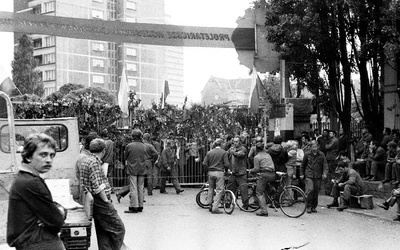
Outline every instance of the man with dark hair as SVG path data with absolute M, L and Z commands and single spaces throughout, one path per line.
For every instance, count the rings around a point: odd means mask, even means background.
M 154 177 L 153 175 L 155 166 L 154 166 L 159 157 L 159 155 L 157 151 L 150 141 L 150 134 L 146 133 L 143 136 L 143 142 L 146 146 L 145 155 L 146 166 L 148 170 L 147 171 L 147 189 L 148 195 L 153 195 L 152 190 L 153 192 L 153 185 Z
M 386 159 L 386 154 L 385 150 L 381 147 L 378 141 L 375 140 L 370 143 L 369 151 L 370 150 L 371 161 L 367 163 L 367 168 L 366 170 L 367 174 L 370 174 L 368 178 L 365 179 L 371 181 L 376 181 L 379 179 L 378 174 L 379 171 L 382 172 L 384 171 Z
M 109 183 L 111 187 L 111 193 L 114 193 L 113 183 L 112 176 L 114 168 L 114 142 L 109 138 L 108 131 L 109 130 L 105 129 L 100 133 L 101 139 L 102 137 L 105 142 L 106 146 L 105 150 L 105 154 L 102 160 L 102 162 L 107 164 L 107 176 Z
M 333 207 L 337 207 L 338 211 L 342 211 L 348 208 L 349 202 L 351 195 L 362 195 L 364 191 L 364 184 L 358 172 L 351 168 L 351 164 L 345 162 L 341 162 L 338 166 L 336 170 L 337 174 L 341 174 L 341 178 L 338 180 L 334 180 L 334 184 L 332 190 L 331 195 L 333 198 L 333 202 L 327 205 L 328 208 Z M 339 195 L 341 200 L 339 205 L 338 201 Z M 342 195 L 340 195 L 340 191 L 344 191 Z
M 396 154 L 397 145 L 392 141 L 390 141 L 387 145 L 386 159 L 385 172 L 385 179 L 381 182 L 384 184 L 391 181 L 395 181 L 396 171 L 396 160 L 395 160 L 397 153 Z
M 392 132 L 390 128 L 389 127 L 385 127 L 385 128 L 383 132 L 383 136 L 384 136 L 382 140 L 381 145 L 385 150 L 387 150 L 387 146 L 389 142 L 393 140 L 393 137 L 391 133 Z
M 329 134 L 330 130 L 328 129 L 323 129 L 322 137 L 321 135 L 317 140 L 318 146 L 319 146 L 319 150 L 326 155 L 326 150 L 325 146 L 330 140 Z
M 257 182 L 257 186 L 256 193 L 261 209 L 255 215 L 262 216 L 268 216 L 267 204 L 266 201 L 265 192 L 271 193 L 276 190 L 269 184 L 275 180 L 275 174 L 276 176 L 275 170 L 274 163 L 269 153 L 265 150 L 263 141 L 261 137 L 257 137 L 256 142 L 256 146 L 259 152 L 254 158 L 254 168 L 250 170 L 250 174 L 260 173 L 260 177 Z
M 274 137 L 273 141 L 273 145 L 268 148 L 268 152 L 271 156 L 275 165 L 275 171 L 286 172 L 287 172 L 285 164 L 286 164 L 289 159 L 289 157 L 286 150 L 285 150 L 281 144 L 282 144 L 282 137 L 278 135 Z
M 203 161 L 203 165 L 207 169 L 208 173 L 209 183 L 209 189 L 208 193 L 209 209 L 213 214 L 219 214 L 223 213 L 218 209 L 222 196 L 224 192 L 224 173 L 228 172 L 229 166 L 228 153 L 221 148 L 222 139 L 216 139 L 214 143 L 214 148 L 207 153 Z M 215 191 L 215 196 L 213 200 L 214 189 Z
M 313 141 L 311 144 L 311 152 L 305 155 L 302 162 L 300 170 L 300 178 L 303 179 L 305 178 L 305 192 L 307 199 L 307 213 L 317 212 L 316 208 L 318 205 L 318 195 L 321 183 L 321 179 L 325 179 L 327 177 L 328 169 L 328 165 L 324 154 L 318 149 L 318 145 Z
M 335 176 L 335 170 L 337 166 L 338 161 L 339 147 L 339 141 L 336 136 L 336 131 L 332 130 L 330 131 L 329 132 L 329 137 L 330 139 L 326 145 L 325 143 L 326 157 L 325 155 L 328 165 L 328 175 L 326 180 L 324 183 L 325 188 L 325 192 L 327 195 L 331 193 L 332 184 L 331 181 Z
M 177 195 L 178 194 L 179 194 L 185 190 L 181 189 L 180 184 L 178 179 L 178 175 L 177 158 L 176 153 L 173 149 L 173 140 L 167 138 L 165 147 L 161 154 L 160 160 L 161 172 L 161 180 L 160 193 L 165 194 L 167 194 L 166 187 L 166 181 L 168 177 L 170 178 L 174 186 Z
M 247 150 L 242 144 L 241 140 L 239 136 L 235 136 L 233 140 L 233 145 L 228 151 L 228 155 L 230 159 L 230 171 L 233 173 L 229 177 L 227 185 L 227 188 L 236 194 L 236 189 L 242 184 L 247 182 Z M 243 196 L 242 198 L 245 202 L 248 198 L 247 196 L 248 192 L 247 188 L 240 191 Z
M 56 144 L 53 138 L 45 134 L 33 134 L 28 136 L 25 142 L 22 154 L 22 163 L 11 187 L 9 195 L 9 201 L 7 227 L 7 242 L 9 246 L 18 249 L 36 249 L 65 250 L 63 243 L 59 237 L 59 233 L 66 217 L 66 210 L 62 207 L 54 202 L 51 194 L 46 184 L 40 175 L 48 172 L 52 167 L 52 163 L 56 153 Z
M 101 160 L 105 153 L 105 143 L 103 139 L 97 138 L 91 141 L 89 148 L 91 154 L 89 156 L 83 163 L 80 169 L 80 180 L 84 188 L 93 195 L 94 200 L 93 207 L 93 214 L 99 250 L 114 249 L 120 249 L 123 244 L 125 233 L 125 228 L 123 223 L 112 203 L 110 199 L 111 195 L 111 188 L 107 178 L 101 166 L 102 164 Z
M 125 213 L 135 213 L 143 211 L 144 189 L 144 179 L 147 174 L 146 161 L 146 145 L 142 141 L 142 132 L 138 129 L 134 129 L 132 132 L 132 137 L 133 141 L 127 145 L 124 152 L 125 166 L 126 172 L 129 176 L 130 180 L 130 201 L 129 210 L 125 211 Z
M 82 187 L 82 183 L 80 183 L 80 170 L 82 166 L 82 165 L 90 155 L 89 147 L 92 140 L 96 139 L 97 138 L 97 134 L 93 134 L 88 135 L 85 140 L 84 146 L 81 150 L 80 154 L 77 159 L 75 167 L 75 170 L 78 182 L 78 188 L 79 198 L 78 200 L 80 204 L 82 204 L 84 195 L 84 188 Z

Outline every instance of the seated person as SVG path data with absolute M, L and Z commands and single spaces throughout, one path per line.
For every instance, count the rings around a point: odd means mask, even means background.
M 359 154 L 356 153 L 356 158 L 354 163 L 353 164 L 353 169 L 357 171 L 360 175 L 360 176 L 364 178 L 364 177 L 368 176 L 366 173 L 367 164 L 370 164 L 369 150 L 365 149 Z M 364 141 L 364 145 L 367 149 L 368 147 L 368 143 Z
M 396 154 L 393 165 L 392 166 L 392 176 L 393 182 L 392 180 L 392 185 L 396 185 L 400 184 L 400 146 L 397 146 L 396 150 Z
M 364 188 L 364 184 L 358 172 L 351 168 L 351 164 L 349 162 L 341 161 L 336 168 L 335 172 L 341 174 L 341 178 L 338 180 L 331 180 L 334 184 L 332 188 L 331 196 L 333 197 L 333 201 L 327 205 L 328 208 L 333 207 L 338 207 L 337 210 L 342 211 L 348 207 L 349 201 L 351 195 L 362 195 Z M 340 195 L 340 191 L 343 191 L 343 194 L 341 196 L 340 207 L 339 204 L 338 199 Z
M 386 151 L 381 147 L 379 142 L 375 140 L 370 143 L 370 153 L 371 161 L 370 166 L 368 163 L 367 166 L 367 174 L 370 174 L 368 178 L 366 178 L 366 180 L 373 181 L 377 181 L 378 179 L 378 171 L 382 171 L 383 172 L 385 167 L 386 161 Z
M 391 197 L 387 199 L 384 203 L 380 204 L 381 203 L 377 203 L 377 207 L 378 206 L 386 210 L 387 210 L 397 202 L 397 214 L 393 221 L 399 221 L 400 223 L 400 188 L 399 188 L 392 190 L 392 192 Z
M 386 157 L 387 159 L 385 167 L 385 179 L 383 180 L 382 181 L 383 184 L 389 182 L 393 180 L 394 182 L 394 170 L 396 167 L 395 159 L 396 155 L 396 150 L 397 146 L 396 143 L 395 143 L 391 141 L 387 144 L 387 148 Z

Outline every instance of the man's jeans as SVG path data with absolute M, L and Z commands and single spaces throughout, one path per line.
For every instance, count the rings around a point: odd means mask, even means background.
M 236 194 L 237 188 L 241 185 L 247 183 L 247 175 L 245 174 L 243 175 L 233 175 L 229 176 L 227 187 L 227 189 L 232 191 L 235 195 Z M 244 185 L 242 189 L 241 187 L 240 193 L 241 192 L 244 203 L 247 203 L 248 201 L 248 190 L 247 185 Z
M 222 198 L 222 196 L 224 193 L 224 172 L 220 171 L 210 171 L 209 173 L 208 171 L 209 182 L 208 180 L 209 186 L 208 197 L 208 201 L 211 206 L 211 202 L 212 204 L 212 211 L 217 211 Z M 215 188 L 216 194 L 213 201 L 213 196 L 214 190 Z
M 275 172 L 270 171 L 272 172 L 265 172 L 261 173 L 260 177 L 257 182 L 256 194 L 259 201 L 259 202 L 262 212 L 267 212 L 267 206 L 266 201 L 265 192 L 270 193 L 274 190 L 270 183 L 274 181 L 276 176 Z
M 130 176 L 130 191 L 131 195 L 130 199 L 130 203 L 129 207 L 135 207 L 135 208 L 139 207 L 143 207 L 144 193 L 144 181 L 145 177 L 143 176 Z
M 99 250 L 120 249 L 123 243 L 125 232 L 125 228 L 123 223 L 112 203 L 108 203 L 103 201 L 99 196 L 94 196 L 93 215 L 97 238 Z

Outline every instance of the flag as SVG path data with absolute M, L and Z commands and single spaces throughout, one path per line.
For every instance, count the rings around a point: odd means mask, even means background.
M 129 87 L 127 82 L 127 78 L 125 70 L 125 68 L 123 68 L 121 77 L 119 90 L 118 95 L 118 104 L 121 110 L 124 114 L 129 114 L 128 106 L 129 96 Z
M 249 103 L 248 107 L 250 112 L 254 113 L 258 113 L 260 104 L 260 100 L 264 94 L 264 87 L 262 84 L 261 80 L 258 75 L 255 67 L 253 65 L 252 76 L 252 81 L 250 90 Z
M 166 107 L 165 106 L 166 100 L 168 95 L 170 94 L 168 81 L 166 79 L 164 83 L 163 93 L 161 94 L 162 104 L 162 108 Z
M 1 91 L 9 95 L 11 94 L 13 90 L 17 88 L 13 82 L 2 67 L 0 65 L 0 91 Z

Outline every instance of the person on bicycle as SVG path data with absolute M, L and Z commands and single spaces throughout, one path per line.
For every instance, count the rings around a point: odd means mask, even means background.
M 325 179 L 327 177 L 328 169 L 328 165 L 327 161 L 323 152 L 319 150 L 316 142 L 312 140 L 311 145 L 311 152 L 305 155 L 302 162 L 300 172 L 300 178 L 303 179 L 305 178 L 305 192 L 307 199 L 307 213 L 317 212 L 316 208 L 318 205 L 318 194 L 320 189 L 321 179 Z
M 219 214 L 223 213 L 218 209 L 218 207 L 221 201 L 222 196 L 224 192 L 224 173 L 228 171 L 229 167 L 228 153 L 224 150 L 221 147 L 223 140 L 221 139 L 216 139 L 214 143 L 214 148 L 207 153 L 203 161 L 203 164 L 208 171 L 209 186 L 208 197 L 208 201 L 210 202 L 209 207 L 210 212 L 214 214 Z M 213 200 L 213 197 L 214 189 L 216 190 L 216 194 Z
M 261 208 L 255 215 L 262 216 L 268 216 L 267 204 L 266 201 L 265 192 L 267 191 L 268 193 L 275 192 L 275 188 L 271 186 L 271 182 L 275 181 L 275 168 L 274 163 L 271 156 L 264 147 L 263 141 L 261 137 L 257 137 L 256 142 L 256 147 L 259 152 L 254 158 L 254 168 L 250 170 L 250 174 L 260 173 L 260 177 L 257 182 L 256 194 Z

